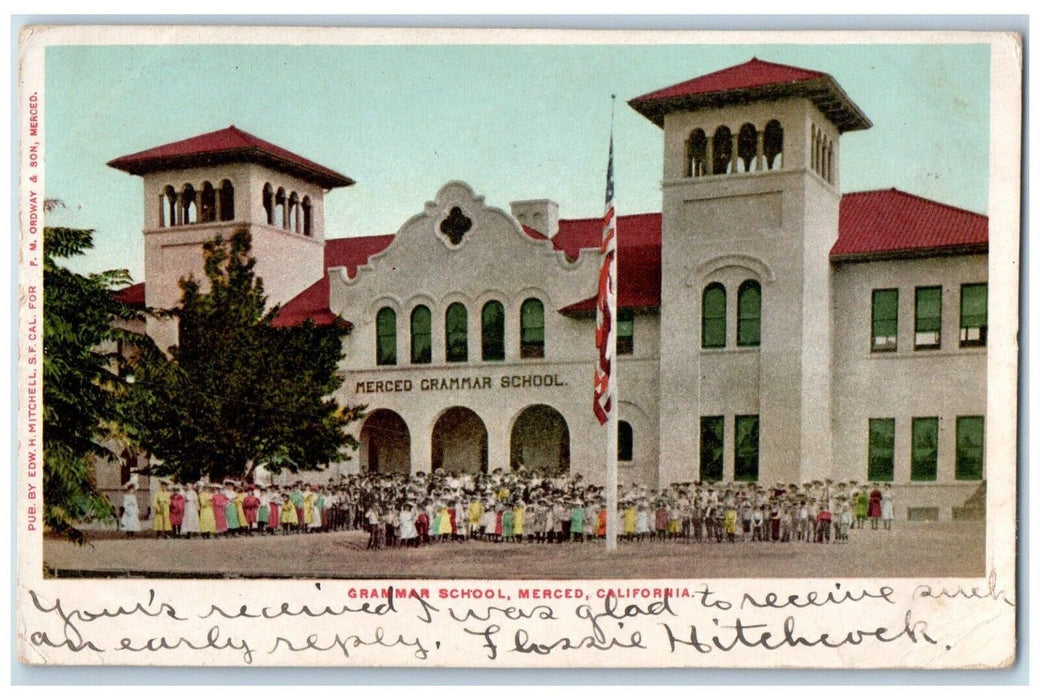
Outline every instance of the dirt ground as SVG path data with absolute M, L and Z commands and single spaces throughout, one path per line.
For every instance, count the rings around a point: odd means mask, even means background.
M 44 540 L 44 560 L 48 575 L 62 577 L 114 577 L 405 578 L 529 579 L 736 578 L 869 577 L 972 577 L 984 575 L 985 530 L 983 522 L 914 523 L 897 523 L 892 531 L 853 530 L 847 543 L 833 544 L 783 543 L 743 543 L 621 542 L 616 552 L 607 552 L 602 542 L 554 544 L 498 544 L 478 541 L 443 543 L 414 549 L 400 548 L 366 551 L 366 535 L 360 531 L 200 540 L 140 538 L 128 540 L 114 533 L 97 533 L 86 547 L 52 539 Z

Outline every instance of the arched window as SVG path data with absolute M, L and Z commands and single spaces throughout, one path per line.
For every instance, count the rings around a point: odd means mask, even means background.
M 766 168 L 771 170 L 775 169 L 779 169 L 783 167 L 783 130 L 780 124 L 777 120 L 771 120 L 767 124 L 764 130 L 763 149 L 766 161 Z
M 817 136 L 818 132 L 815 124 L 812 124 L 810 137 L 811 149 L 810 163 L 811 169 L 818 172 L 818 138 Z
M 178 225 L 177 216 L 177 193 L 172 185 L 167 185 L 164 191 L 166 203 L 164 219 L 163 225 L 169 227 Z
M 196 192 L 191 184 L 186 184 L 183 189 L 181 195 L 182 209 L 181 222 L 184 224 L 192 224 L 197 223 L 197 216 L 198 212 L 196 202 Z
M 221 182 L 219 193 L 219 217 L 220 221 L 233 221 L 235 217 L 234 204 L 234 189 L 232 183 L 226 179 Z
M 737 336 L 738 346 L 756 346 L 760 345 L 761 329 L 761 289 L 759 283 L 753 280 L 748 280 L 742 283 L 738 291 L 738 321 Z
M 821 132 L 815 125 L 812 125 L 812 144 L 811 165 L 812 169 L 818 173 L 821 173 L 821 146 L 820 148 Z
M 200 222 L 205 223 L 216 221 L 216 192 L 210 182 L 206 181 L 203 184 L 200 200 Z
M 284 229 L 288 228 L 287 201 L 285 190 L 283 188 L 279 188 L 276 193 L 274 202 L 275 204 L 275 221 L 274 225 Z
M 723 285 L 719 283 L 711 283 L 704 290 L 702 300 L 702 348 L 720 348 L 726 346 L 726 291 Z
M 301 210 L 302 208 L 303 222 L 303 234 L 306 236 L 313 236 L 312 221 L 312 207 L 310 197 L 305 196 L 302 201 Z
M 706 159 L 707 157 L 707 138 L 704 131 L 699 128 L 692 132 L 687 142 L 687 159 L 685 175 L 689 177 L 698 177 L 708 174 Z
M 505 357 L 505 344 L 504 340 L 505 324 L 504 306 L 499 301 L 489 301 L 484 305 L 481 316 L 482 320 L 482 360 L 487 361 L 503 361 Z
M 522 303 L 521 310 L 521 358 L 544 358 L 544 308 L 542 302 L 535 298 L 529 298 Z
M 377 341 L 377 365 L 397 365 L 397 344 L 396 313 L 392 308 L 384 307 L 378 311 L 376 319 Z
M 467 309 L 462 303 L 455 302 L 449 306 L 445 314 L 446 362 L 466 362 L 468 357 Z
M 725 174 L 728 172 L 732 154 L 732 135 L 730 129 L 724 125 L 717 128 L 713 137 L 712 146 L 713 153 L 712 158 L 712 174 Z
M 826 155 L 829 145 L 829 141 L 826 136 L 821 136 L 820 161 L 820 173 L 823 178 L 827 180 L 828 176 L 826 165 L 827 162 Z
M 292 192 L 289 197 L 288 212 L 288 229 L 299 234 L 300 231 L 300 222 L 298 197 L 296 193 Z
M 414 308 L 411 315 L 411 363 L 416 364 L 427 364 L 431 362 L 432 353 L 431 312 L 426 306 L 421 305 Z
M 618 435 L 617 456 L 618 462 L 625 462 L 632 461 L 633 457 L 633 433 L 631 425 L 626 421 L 618 420 Z
M 757 131 L 754 125 L 746 122 L 741 128 L 738 135 L 738 155 L 743 172 L 751 172 L 755 167 L 755 162 L 757 154 Z
M 266 223 L 269 225 L 274 225 L 274 211 L 274 196 L 272 187 L 270 183 L 266 183 L 263 189 L 263 195 L 262 204 L 266 214 Z

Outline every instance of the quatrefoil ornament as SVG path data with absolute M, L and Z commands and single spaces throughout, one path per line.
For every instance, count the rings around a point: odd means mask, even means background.
M 464 214 L 460 208 L 456 206 L 451 209 L 448 215 L 440 224 L 440 232 L 445 235 L 452 245 L 457 246 L 461 243 L 463 237 L 472 227 L 473 221 Z

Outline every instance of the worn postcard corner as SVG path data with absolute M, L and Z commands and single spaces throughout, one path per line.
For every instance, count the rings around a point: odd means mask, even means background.
M 863 668 L 1008 668 L 1016 658 L 1017 331 L 1022 73 L 1020 35 L 976 32 L 534 32 L 199 26 L 195 27 L 24 27 L 19 40 L 18 652 L 21 663 L 58 665 Z

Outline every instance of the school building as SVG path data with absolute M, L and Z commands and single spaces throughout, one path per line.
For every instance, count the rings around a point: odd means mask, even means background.
M 985 480 L 988 217 L 894 189 L 841 194 L 841 141 L 872 124 L 830 74 L 754 60 L 636 97 L 628 104 L 661 130 L 664 156 L 661 211 L 618 216 L 619 479 L 654 485 L 710 480 L 799 483 L 823 478 L 893 483 L 899 518 L 962 517 Z M 191 273 L 202 278 L 202 243 L 244 225 L 252 232 L 257 268 L 272 302 L 284 304 L 276 323 L 349 321 L 339 402 L 370 407 L 355 431 L 362 446 L 352 460 L 325 471 L 325 476 L 354 472 L 477 471 L 527 469 L 576 473 L 601 484 L 605 474 L 604 433 L 591 411 L 595 317 L 601 219 L 562 219 L 553 199 L 489 203 L 466 181 L 447 182 L 436 193 L 417 193 L 416 212 L 394 235 L 327 238 L 322 205 L 328 192 L 354 184 L 350 178 L 233 127 L 114 159 L 109 165 L 144 179 L 145 281 L 122 292 L 123 298 L 162 309 L 179 303 L 178 280 Z M 154 318 L 147 329 L 163 348 L 176 343 L 176 326 Z

